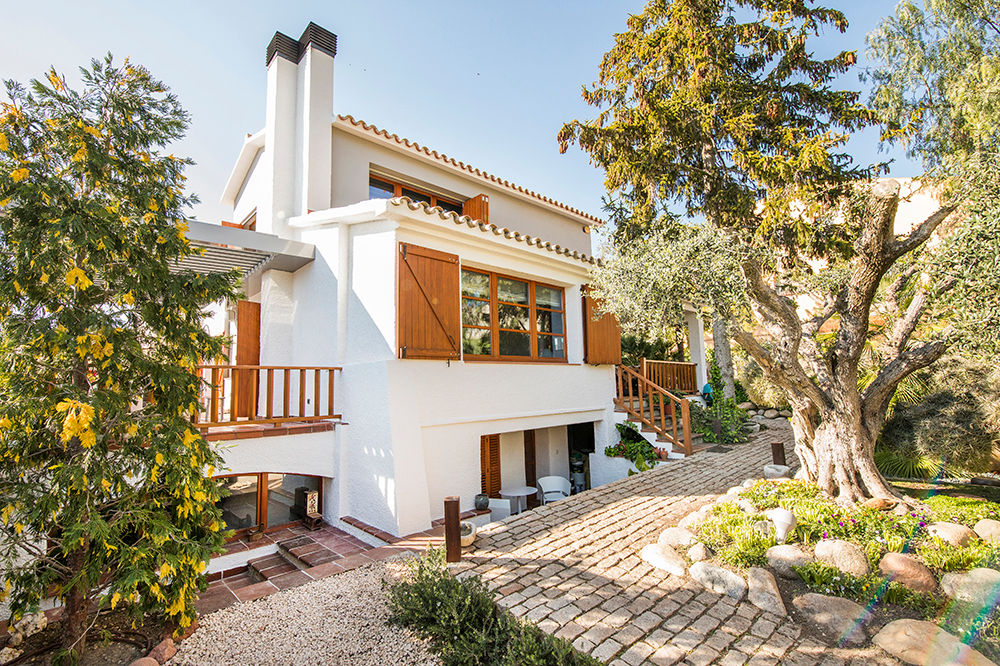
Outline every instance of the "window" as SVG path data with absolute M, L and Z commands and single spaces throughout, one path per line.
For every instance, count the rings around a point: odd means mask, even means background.
M 511 360 L 524 359 L 564 361 L 566 357 L 565 344 L 565 317 L 564 294 L 562 289 L 534 282 L 473 269 L 463 269 L 461 273 L 462 308 L 462 337 L 463 355 L 471 360 L 498 359 Z
M 226 527 L 237 532 L 237 538 L 248 530 L 259 526 L 268 531 L 284 527 L 306 517 L 308 496 L 311 491 L 320 494 L 319 507 L 322 499 L 321 477 L 278 473 L 256 473 L 216 477 L 222 487 L 228 490 L 229 494 L 218 501 Z
M 370 176 L 369 183 L 369 199 L 387 199 L 396 197 L 405 196 L 414 201 L 427 203 L 428 205 L 441 207 L 443 210 L 462 214 L 462 204 L 430 193 L 409 187 L 381 177 Z

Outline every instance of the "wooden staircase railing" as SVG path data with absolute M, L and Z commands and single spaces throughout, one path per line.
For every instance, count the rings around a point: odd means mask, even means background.
M 675 450 L 680 449 L 687 457 L 693 453 L 693 445 L 689 401 L 676 396 L 628 366 L 619 365 L 616 370 L 617 376 L 617 395 L 614 402 L 631 417 L 655 432 L 660 440 L 670 442 Z
M 695 394 L 699 392 L 699 388 L 697 384 L 696 363 L 655 360 L 642 358 L 639 370 L 645 378 L 669 391 L 673 391 L 683 394 Z

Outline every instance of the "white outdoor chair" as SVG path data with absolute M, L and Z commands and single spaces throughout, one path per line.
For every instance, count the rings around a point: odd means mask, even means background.
M 512 511 L 512 504 L 510 499 L 490 498 L 489 503 L 490 515 L 491 521 L 495 522 L 506 518 L 510 516 Z
M 538 493 L 540 499 L 543 505 L 551 501 L 559 500 L 569 496 L 571 492 L 571 484 L 569 480 L 563 477 L 555 476 L 548 476 L 537 479 Z

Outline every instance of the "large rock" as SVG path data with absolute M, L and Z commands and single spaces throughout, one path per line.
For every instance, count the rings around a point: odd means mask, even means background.
M 978 537 L 972 529 L 960 524 L 948 522 L 936 522 L 928 525 L 927 529 L 930 534 L 943 540 L 953 546 L 958 547 L 964 547 L 972 543 Z
M 993 662 L 977 651 L 969 647 L 956 637 L 940 628 L 932 622 L 912 619 L 899 619 L 886 624 L 873 638 L 874 643 L 893 656 L 908 664 L 916 665 L 935 664 L 962 664 L 968 666 L 995 666 Z
M 806 565 L 814 561 L 814 558 L 795 545 L 777 545 L 767 549 L 765 555 L 768 565 L 779 575 L 785 578 L 798 579 L 798 574 L 794 571 L 793 567 Z
M 783 465 L 769 464 L 764 466 L 763 472 L 766 479 L 771 479 L 788 478 L 790 474 L 790 467 Z
M 682 576 L 686 570 L 686 563 L 682 556 L 671 547 L 658 544 L 651 544 L 644 547 L 640 553 L 640 557 L 649 564 L 654 567 L 675 575 Z
M 176 646 L 172 638 L 168 637 L 160 642 L 157 646 L 155 646 L 148 656 L 156 660 L 157 664 L 164 664 L 172 658 L 177 652 Z
M 780 594 L 775 578 L 768 570 L 757 567 L 747 569 L 747 581 L 748 585 L 747 600 L 762 610 L 781 616 L 788 614 Z
M 790 418 L 793 416 L 793 412 L 790 410 L 780 410 L 779 412 L 779 416 L 785 418 Z
M 944 575 L 941 580 L 941 588 L 948 597 L 984 608 L 996 606 L 1000 600 L 1000 571 L 987 568 L 975 568 L 966 573 L 949 573 Z
M 870 566 L 864 551 L 856 545 L 848 541 L 832 539 L 834 540 L 822 540 L 815 546 L 815 556 L 818 561 L 828 564 L 843 572 L 857 576 L 864 576 L 870 573 Z
M 712 551 L 703 543 L 700 542 L 695 544 L 688 550 L 687 555 L 689 559 L 693 562 L 705 561 L 712 557 Z
M 779 417 L 779 411 L 775 409 L 767 409 L 763 414 L 765 418 L 769 419 L 773 419 Z
M 887 511 L 893 508 L 897 505 L 896 501 L 884 498 L 876 497 L 875 498 L 871 498 L 862 503 L 862 506 L 868 508 L 881 511 Z
M 914 557 L 895 552 L 889 552 L 881 560 L 879 564 L 879 570 L 894 581 L 918 592 L 932 594 L 936 591 L 937 585 L 936 580 L 928 567 Z
M 974 530 L 978 537 L 985 542 L 1000 545 L 1000 521 L 989 519 L 982 519 L 974 525 Z
M 793 605 L 805 615 L 810 623 L 831 634 L 837 636 L 841 645 L 855 646 L 865 643 L 866 637 L 864 625 L 870 618 L 865 608 L 854 602 L 847 599 L 813 593 L 808 593 L 793 599 Z
M 682 527 L 667 527 L 660 535 L 658 539 L 658 543 L 663 546 L 678 547 L 688 547 L 695 543 L 697 539 L 694 533 L 687 529 Z
M 737 407 L 742 410 L 752 410 L 756 409 L 756 405 L 751 402 L 738 403 Z
M 688 570 L 689 576 L 708 589 L 720 594 L 724 594 L 738 601 L 743 599 L 747 592 L 747 583 L 737 574 L 721 567 L 703 562 L 695 562 Z
M 748 499 L 743 497 L 739 497 L 734 500 L 735 505 L 749 515 L 754 515 L 758 513 L 758 508 Z
M 711 514 L 712 507 L 710 505 L 706 505 L 697 511 L 690 513 L 679 521 L 678 526 L 686 529 L 691 530 L 695 528 Z

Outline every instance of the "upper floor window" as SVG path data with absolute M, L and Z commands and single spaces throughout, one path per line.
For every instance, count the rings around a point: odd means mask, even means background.
M 438 206 L 447 211 L 462 214 L 462 203 L 453 201 L 409 186 L 380 177 L 370 176 L 369 183 L 369 199 L 386 199 L 405 196 L 414 201 L 425 202 L 432 206 Z
M 565 360 L 565 312 L 564 293 L 561 288 L 473 269 L 463 269 L 461 273 L 463 355 L 470 360 L 509 360 L 528 359 L 557 361 Z

